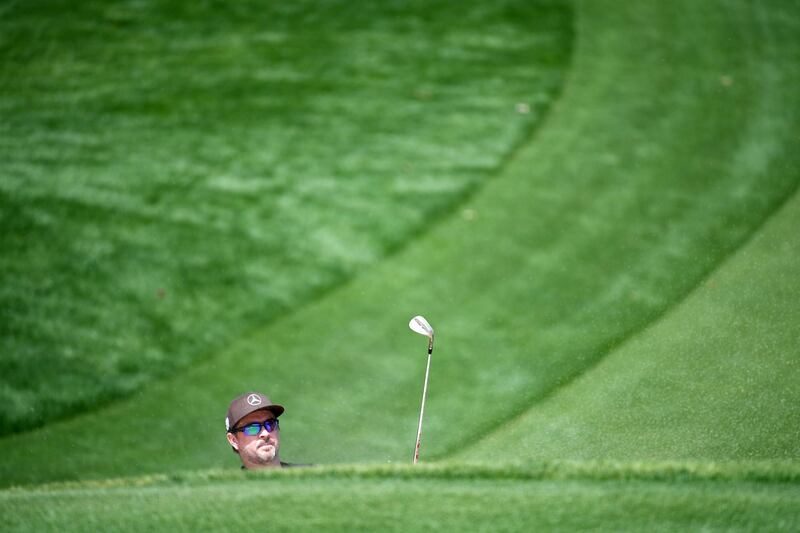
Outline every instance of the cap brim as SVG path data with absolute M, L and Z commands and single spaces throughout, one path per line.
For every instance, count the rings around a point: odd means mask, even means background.
M 263 409 L 269 410 L 273 413 L 276 418 L 283 414 L 284 410 L 285 410 L 283 406 L 278 404 L 273 404 Z
M 244 415 L 242 417 L 246 416 L 254 412 L 265 410 L 272 412 L 276 418 L 280 416 L 285 410 L 283 406 L 278 404 L 274 404 L 262 407 L 260 406 L 249 411 Z

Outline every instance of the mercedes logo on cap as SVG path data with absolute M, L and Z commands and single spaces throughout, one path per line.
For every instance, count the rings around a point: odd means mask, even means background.
M 247 403 L 252 406 L 256 406 L 261 404 L 262 400 L 260 396 L 256 394 L 250 394 L 247 398 Z

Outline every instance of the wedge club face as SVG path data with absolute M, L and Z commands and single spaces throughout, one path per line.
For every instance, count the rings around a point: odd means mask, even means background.
M 433 329 L 424 317 L 418 315 L 411 319 L 409 326 L 411 330 L 429 338 L 428 354 L 432 353 L 434 337 L 434 333 Z

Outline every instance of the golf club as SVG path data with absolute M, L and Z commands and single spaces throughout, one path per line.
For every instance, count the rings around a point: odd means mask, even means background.
M 424 317 L 420 316 L 416 316 L 410 320 L 409 326 L 412 331 L 425 336 L 429 338 L 428 347 L 428 357 L 425 376 L 420 414 L 415 448 L 414 453 L 413 464 L 417 464 L 419 456 L 419 451 L 424 410 L 427 393 L 429 372 L 434 339 L 434 333 L 433 329 Z

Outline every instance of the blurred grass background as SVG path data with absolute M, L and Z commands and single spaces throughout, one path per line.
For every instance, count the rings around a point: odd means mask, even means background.
M 0 483 L 5 486 L 67 480 L 96 481 L 0 491 L 0 508 L 25 508 L 14 527 L 77 527 L 81 518 L 126 528 L 222 525 L 218 515 L 232 498 L 285 495 L 286 527 L 346 529 L 384 526 L 641 530 L 796 530 L 799 384 L 797 286 L 800 83 L 800 9 L 791 1 L 509 2 L 499 4 L 386 2 L 373 4 L 87 4 L 74 12 L 65 4 L 11 5 L 2 14 L 3 128 L 2 386 L 6 436 L 0 439 Z M 386 479 L 353 476 L 347 468 L 253 478 L 241 474 L 222 434 L 222 414 L 230 398 L 252 387 L 288 406 L 282 422 L 283 460 L 319 463 L 407 463 L 411 457 L 424 369 L 424 341 L 404 327 L 410 317 L 422 313 L 438 331 L 422 447 L 422 461 L 439 460 L 445 481 L 425 478 L 425 470 L 389 470 Z M 580 459 L 581 476 L 526 477 L 523 461 L 563 461 Z M 697 476 L 721 460 L 733 472 L 749 472 L 752 459 L 764 460 L 770 475 Z M 627 462 L 631 477 L 602 477 L 607 459 Z M 168 482 L 150 487 L 112 478 L 148 474 Z M 94 59 L 119 53 L 134 70 Z M 483 475 L 485 461 L 500 463 L 500 474 Z M 112 516 L 126 498 L 140 505 Z M 84 68 L 108 84 L 77 75 Z M 24 46 L 37 29 L 43 40 Z

